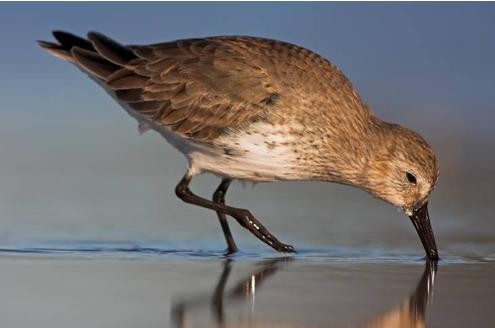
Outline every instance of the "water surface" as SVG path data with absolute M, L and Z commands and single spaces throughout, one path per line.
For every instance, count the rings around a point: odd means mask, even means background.
M 1 249 L 0 267 L 3 277 L 0 281 L 0 314 L 6 327 L 23 327 L 35 325 L 41 327 L 239 327 L 492 327 L 495 322 L 493 293 L 494 288 L 495 262 L 485 260 L 457 257 L 445 257 L 438 264 L 427 262 L 418 256 L 361 249 L 326 249 L 303 250 L 295 256 L 279 256 L 272 253 L 246 253 L 227 258 L 219 251 L 197 251 L 144 246 L 107 245 L 75 245 L 14 248 Z

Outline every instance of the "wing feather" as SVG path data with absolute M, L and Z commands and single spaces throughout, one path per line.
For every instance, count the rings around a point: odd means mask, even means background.
M 71 53 L 73 57 L 81 67 L 93 75 L 100 79 L 105 79 L 118 69 L 119 67 L 109 62 L 104 58 L 97 53 L 86 49 L 80 48 L 76 46 L 71 49 Z
M 132 102 L 137 102 L 145 100 L 143 96 L 143 89 L 139 88 L 135 88 L 137 89 L 116 90 L 115 93 L 116 97 L 122 101 L 129 103 Z
M 88 37 L 96 51 L 102 56 L 109 61 L 117 65 L 125 65 L 131 60 L 136 58 L 136 55 L 130 49 L 126 47 L 121 45 L 113 40 L 97 32 L 89 32 Z
M 59 44 L 43 42 L 41 46 L 75 64 L 97 79 L 124 105 L 145 118 L 194 140 L 208 142 L 221 135 L 248 125 L 267 116 L 267 105 L 264 99 L 269 99 L 277 87 L 270 77 L 245 51 L 246 46 L 238 42 L 236 38 L 211 38 L 182 40 L 145 46 L 124 46 L 101 34 L 94 32 L 88 33 L 88 40 L 63 32 L 54 32 Z
M 144 88 L 149 79 L 145 77 L 140 75 L 134 74 L 130 74 L 128 75 L 124 76 L 113 79 L 112 80 L 107 82 L 106 84 L 110 89 L 115 90 L 122 90 L 140 88 Z

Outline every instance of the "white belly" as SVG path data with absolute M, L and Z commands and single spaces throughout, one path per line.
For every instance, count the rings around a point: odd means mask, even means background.
M 191 174 L 198 174 L 202 172 L 210 172 L 222 176 L 241 180 L 260 181 L 292 180 L 298 178 L 294 169 L 295 154 L 291 145 L 291 138 L 284 127 L 261 123 L 255 123 L 248 130 L 236 132 L 221 137 L 214 141 L 214 145 L 194 142 L 175 133 L 168 128 L 151 126 L 155 130 L 159 131 L 164 137 L 187 157 L 190 163 Z

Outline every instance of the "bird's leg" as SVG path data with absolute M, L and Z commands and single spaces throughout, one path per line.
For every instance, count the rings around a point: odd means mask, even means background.
M 235 253 L 238 249 L 236 245 L 230 230 L 226 216 L 223 212 L 217 210 L 217 214 L 228 246 L 227 254 L 231 254 Z M 218 204 L 225 205 L 225 195 L 229 186 L 232 181 L 232 179 L 224 178 L 216 190 L 213 195 L 213 201 Z
M 294 248 L 290 245 L 282 243 L 265 228 L 248 210 L 232 207 L 224 204 L 220 204 L 198 196 L 190 191 L 189 187 L 192 177 L 190 174 L 186 174 L 177 185 L 175 191 L 178 197 L 185 202 L 214 210 L 233 217 L 235 219 L 245 228 L 255 235 L 259 239 L 267 244 L 279 252 L 294 252 Z

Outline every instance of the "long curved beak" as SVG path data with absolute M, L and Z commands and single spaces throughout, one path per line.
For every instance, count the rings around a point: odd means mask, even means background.
M 431 260 L 438 260 L 439 258 L 434 235 L 431 225 L 427 206 L 429 202 L 425 202 L 421 207 L 413 211 L 413 213 L 410 218 L 419 236 L 426 253 L 426 256 Z

